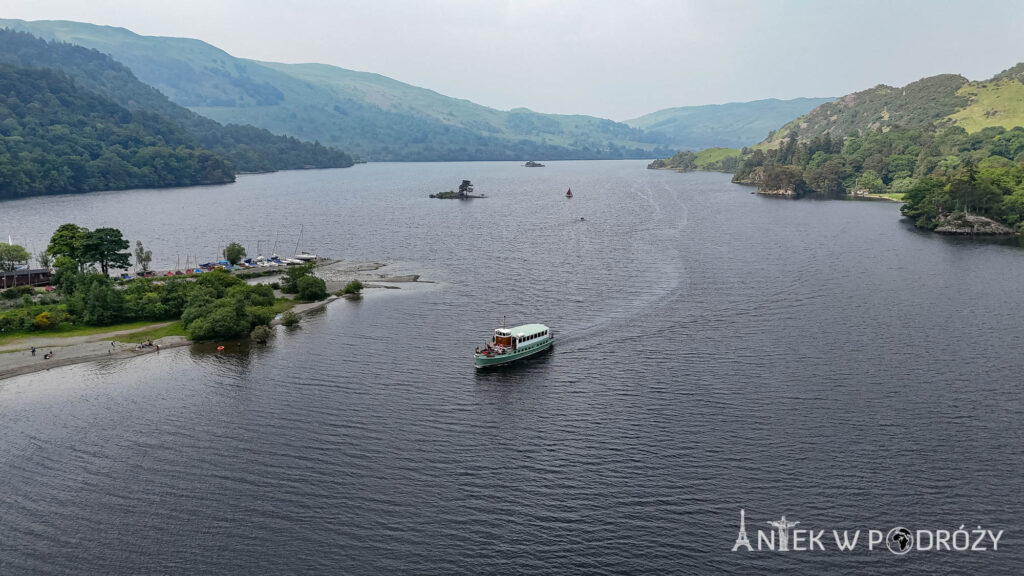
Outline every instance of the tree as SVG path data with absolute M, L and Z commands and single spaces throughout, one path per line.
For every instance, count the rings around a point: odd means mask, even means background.
M 282 313 L 281 324 L 287 327 L 296 326 L 300 321 L 300 316 L 293 311 L 289 310 Z
M 122 251 L 129 248 L 130 244 L 122 235 L 120 230 L 112 228 L 98 228 L 84 234 L 81 246 L 82 260 L 86 263 L 98 263 L 104 276 L 108 275 L 109 268 L 126 269 L 130 266 L 130 254 Z
M 312 276 L 304 276 L 297 281 L 297 295 L 300 300 L 315 301 L 321 300 L 327 297 L 326 289 L 326 285 L 323 279 Z
M 37 254 L 37 260 L 41 268 L 49 270 L 52 263 L 52 259 L 49 253 L 44 250 Z
M 143 275 L 149 271 L 149 265 L 152 260 L 152 252 L 144 249 L 141 241 L 137 241 L 135 251 L 134 253 L 137 266 L 141 267 Z
M 246 252 L 243 246 L 236 242 L 232 242 L 225 247 L 223 251 L 223 255 L 230 265 L 235 266 L 245 258 Z
M 312 272 L 313 264 L 305 264 L 290 267 L 286 270 L 281 289 L 284 294 L 294 294 L 298 293 L 298 281 L 302 278 L 310 275 Z
M 875 171 L 871 170 L 865 170 L 858 178 L 856 182 L 858 189 L 865 190 L 872 194 L 879 194 L 885 192 L 885 184 Z
M 0 243 L 0 271 L 12 271 L 16 269 L 18 265 L 28 262 L 31 256 L 22 246 L 10 244 Z
M 54 233 L 46 250 L 50 255 L 56 258 L 62 257 L 67 257 L 77 263 L 80 269 L 84 268 L 85 263 L 82 258 L 82 243 L 86 234 L 88 234 L 89 230 L 72 223 L 67 223 L 59 226 Z
M 197 340 L 206 340 L 218 338 L 232 338 L 244 335 L 251 330 L 251 317 L 242 298 L 223 298 L 211 303 L 203 305 L 201 313 L 186 324 L 186 332 L 190 339 Z M 189 315 L 189 309 L 185 310 L 182 319 L 183 324 Z

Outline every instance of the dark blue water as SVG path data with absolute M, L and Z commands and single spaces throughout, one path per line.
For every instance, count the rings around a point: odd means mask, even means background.
M 757 197 L 720 175 L 648 172 L 640 162 L 553 162 L 541 170 L 500 163 L 362 165 L 351 169 L 244 177 L 234 186 L 49 198 L 0 204 L 0 227 L 39 246 L 60 222 L 117 226 L 152 249 L 159 265 L 195 252 L 203 262 L 229 241 L 277 243 L 280 254 L 299 248 L 348 259 L 388 261 L 395 272 L 419 273 L 436 283 L 370 292 L 359 302 L 339 301 L 263 348 L 179 349 L 135 360 L 68 367 L 0 382 L 0 573 L 7 574 L 707 574 L 714 573 L 905 574 L 1015 573 L 1024 562 L 1022 531 L 1024 454 L 1022 374 L 1024 250 L 997 243 L 950 239 L 914 231 L 888 202 L 790 201 Z M 913 551 L 902 557 L 880 549 L 836 552 L 830 530 L 957 529 L 1005 530 L 997 551 Z M 470 353 L 506 315 L 510 323 L 537 321 L 551 325 L 559 339 L 554 351 L 512 369 L 477 373 Z M 731 552 L 743 507 L 751 539 L 782 515 L 808 529 L 825 530 L 825 552 Z M 452 188 L 467 177 L 490 198 L 470 201 L 431 200 L 428 193 Z

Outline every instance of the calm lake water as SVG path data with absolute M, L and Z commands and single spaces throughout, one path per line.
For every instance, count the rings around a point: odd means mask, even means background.
M 510 163 L 372 164 L 345 169 L 246 176 L 227 186 L 54 197 L 0 203 L 0 231 L 39 251 L 60 222 L 116 227 L 153 250 L 156 267 L 170 267 L 189 254 L 207 262 L 229 241 L 290 255 L 296 248 L 343 259 L 388 261 L 390 273 L 417 273 L 434 282 L 368 292 L 361 302 L 338 301 L 264 348 L 179 349 L 126 362 L 96 362 L 0 381 L 0 574 L 706 574 L 717 573 L 906 574 L 1012 573 L 1024 565 L 1024 393 L 1020 382 L 1024 367 L 1024 250 L 994 242 L 953 239 L 917 232 L 891 203 L 781 200 L 755 196 L 723 175 L 647 171 L 643 162 L 553 162 L 537 170 Z M 549 323 L 558 338 L 555 350 L 512 369 L 477 372 L 470 355 L 505 315 L 510 323 Z M 954 530 L 1005 530 L 997 551 L 914 551 L 898 557 L 879 544 L 867 550 L 868 529 Z M 751 541 L 783 515 L 806 530 L 825 530 L 824 551 L 732 552 L 742 508 Z M 487 200 L 430 200 L 427 194 L 453 188 L 470 178 Z M 837 552 L 831 530 L 863 531 L 857 550 Z

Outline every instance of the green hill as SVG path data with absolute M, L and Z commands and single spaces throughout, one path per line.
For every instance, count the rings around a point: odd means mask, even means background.
M 985 82 L 970 82 L 959 89 L 958 95 L 968 100 L 968 106 L 949 116 L 949 120 L 970 132 L 976 132 L 990 126 L 1002 126 L 1006 128 L 1017 126 L 1024 126 L 1024 63 L 1020 63 Z
M 139 79 L 167 94 L 172 101 L 219 122 L 246 123 L 280 133 L 345 149 L 369 160 L 434 160 L 608 158 L 645 157 L 671 154 L 662 134 L 652 134 L 609 120 L 584 116 L 539 114 L 525 109 L 499 111 L 374 74 L 352 71 L 320 64 L 286 65 L 240 59 L 198 40 L 141 36 L 124 29 L 71 22 L 0 20 L 0 25 L 48 38 L 85 46 L 109 54 L 130 68 Z
M 759 147 L 776 147 L 791 133 L 796 133 L 799 141 L 807 141 L 827 133 L 833 138 L 859 135 L 867 131 L 884 130 L 897 126 L 910 129 L 936 125 L 968 104 L 968 99 L 957 92 L 969 81 L 958 75 L 939 75 L 916 81 L 902 88 L 879 85 L 871 89 L 847 95 L 818 107 L 809 113 L 782 126 L 762 142 Z
M 870 131 L 887 130 L 897 127 L 908 129 L 937 128 L 953 125 L 961 126 L 970 133 L 979 132 L 985 128 L 1000 126 L 1007 129 L 1024 125 L 1024 64 L 1019 64 L 988 80 L 971 82 L 959 75 L 948 74 L 924 78 L 900 88 L 883 85 L 848 95 L 817 107 L 812 111 L 782 126 L 756 147 L 763 150 L 778 147 L 793 133 L 802 143 L 827 134 L 834 138 L 863 135 Z
M 768 99 L 749 102 L 714 105 L 681 107 L 665 109 L 625 122 L 629 126 L 664 135 L 672 147 L 684 150 L 698 150 L 714 147 L 739 148 L 752 145 L 764 139 L 766 135 L 792 119 L 808 113 L 819 105 L 832 101 L 832 98 L 800 98 L 789 100 Z
M 224 126 L 174 103 L 156 89 L 142 82 L 126 67 L 109 56 L 96 50 L 59 42 L 48 42 L 23 32 L 0 29 L 0 62 L 6 62 L 19 66 L 56 69 L 73 78 L 77 84 L 109 99 L 130 110 L 159 114 L 181 127 L 197 145 L 215 152 L 231 162 L 235 169 L 242 171 L 266 171 L 312 167 L 344 167 L 353 165 L 352 157 L 340 151 L 282 136 L 276 136 L 268 131 L 251 126 L 235 125 Z

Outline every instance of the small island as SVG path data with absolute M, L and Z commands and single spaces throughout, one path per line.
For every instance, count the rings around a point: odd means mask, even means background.
M 483 194 L 475 195 L 473 193 L 473 187 L 470 180 L 463 180 L 458 191 L 451 190 L 434 194 L 430 194 L 430 198 L 449 199 L 460 199 L 483 198 L 487 197 Z
M 533 161 L 528 161 L 523 165 L 526 167 L 545 167 L 545 165 L 541 163 Z

